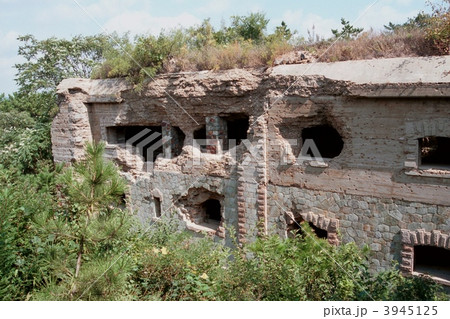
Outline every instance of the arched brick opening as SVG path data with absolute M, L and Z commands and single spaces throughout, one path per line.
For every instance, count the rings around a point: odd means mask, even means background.
M 330 244 L 334 245 L 338 245 L 339 243 L 338 235 L 339 221 L 336 219 L 327 218 L 321 215 L 312 212 L 302 213 L 297 213 L 287 212 L 286 220 L 287 226 L 286 228 L 288 236 L 290 232 L 298 230 L 301 223 L 306 222 L 308 223 L 316 235 L 320 238 L 327 239 Z
M 402 246 L 400 270 L 406 275 L 418 275 L 425 274 L 429 275 L 438 282 L 450 287 L 450 236 L 439 231 L 435 230 L 431 232 L 426 232 L 423 228 L 415 231 L 405 230 L 401 230 L 402 238 Z

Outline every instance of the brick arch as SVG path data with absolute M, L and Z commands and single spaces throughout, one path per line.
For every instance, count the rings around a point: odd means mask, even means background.
M 402 229 L 401 231 L 402 241 L 401 262 L 400 267 L 401 271 L 405 274 L 412 274 L 414 270 L 414 246 L 430 246 L 442 248 L 446 249 L 450 249 L 450 235 L 444 234 L 437 230 L 435 230 L 428 232 L 423 229 L 419 229 L 414 231 Z
M 323 230 L 327 231 L 327 239 L 330 244 L 335 245 L 339 245 L 338 229 L 339 229 L 339 219 L 328 218 L 322 215 L 311 212 L 306 212 L 300 213 L 295 214 L 291 212 L 286 213 L 288 216 L 286 221 L 288 225 L 299 221 L 304 221 L 312 224 L 316 227 Z

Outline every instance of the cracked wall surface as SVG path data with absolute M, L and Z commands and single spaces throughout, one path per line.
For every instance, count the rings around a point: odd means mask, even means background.
M 52 125 L 53 154 L 56 162 L 69 162 L 82 158 L 84 142 L 93 140 L 107 142 L 107 157 L 117 162 L 130 184 L 129 205 L 144 224 L 159 218 L 158 214 L 169 214 L 180 221 L 180 228 L 207 233 L 230 244 L 237 239 L 241 244 L 263 234 L 277 234 L 285 238 L 291 222 L 288 216 L 297 216 L 328 232 L 328 241 L 334 244 L 353 242 L 371 247 L 371 268 L 379 270 L 389 268 L 393 259 L 403 263 L 403 271 L 412 273 L 413 269 L 405 266 L 412 256 L 404 251 L 406 243 L 401 234 L 408 232 L 439 232 L 444 250 L 450 246 L 450 167 L 422 167 L 420 161 L 420 139 L 429 136 L 450 137 L 450 76 L 445 72 L 450 66 L 450 57 L 377 60 L 280 66 L 274 68 L 212 72 L 208 71 L 161 75 L 137 93 L 124 79 L 102 80 L 66 79 L 59 86 L 60 110 Z M 302 136 L 312 128 L 330 126 L 344 145 L 332 158 L 308 158 L 303 151 L 309 144 Z M 160 128 L 161 152 L 153 162 L 145 162 L 139 151 L 140 144 L 157 141 L 149 134 L 131 143 L 122 139 L 111 140 L 111 132 L 117 135 L 123 127 Z M 210 198 L 220 202 L 221 225 L 204 223 L 195 218 L 202 204 Z M 228 133 L 241 134 L 243 122 L 249 128 L 244 137 L 236 143 L 227 139 Z M 231 237 L 230 227 L 235 230 L 236 239 Z

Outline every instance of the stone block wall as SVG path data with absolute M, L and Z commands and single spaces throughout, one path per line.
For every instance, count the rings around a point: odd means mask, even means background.
M 377 269 L 385 269 L 391 266 L 393 260 L 401 263 L 402 232 L 422 229 L 428 232 L 439 231 L 445 234 L 450 233 L 450 207 L 426 204 L 368 196 L 351 195 L 320 191 L 314 191 L 290 187 L 274 186 L 270 185 L 267 196 L 272 199 L 269 203 L 268 226 L 270 231 L 286 238 L 287 223 L 284 214 L 289 212 L 315 215 L 319 218 L 339 220 L 337 232 L 342 243 L 355 242 L 359 245 L 367 244 L 371 251 L 371 261 Z

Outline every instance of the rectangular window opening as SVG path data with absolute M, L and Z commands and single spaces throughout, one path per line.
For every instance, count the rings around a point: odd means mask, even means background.
M 160 216 L 161 218 L 161 210 L 162 212 L 161 206 L 161 202 L 160 198 L 156 197 L 154 197 L 155 212 L 155 216 L 159 218 Z
M 421 168 L 427 168 L 442 169 L 446 170 L 450 169 L 450 138 L 445 137 L 427 136 L 429 137 L 419 138 L 419 150 L 420 160 L 419 164 Z
M 450 285 L 450 250 L 438 247 L 432 246 L 414 246 L 414 272 L 421 274 L 427 274 L 433 277 L 447 281 Z
M 243 140 L 247 139 L 247 135 L 249 127 L 249 116 L 245 114 L 239 114 L 233 114 L 222 117 L 226 121 L 227 127 L 227 137 L 226 135 L 227 140 L 224 144 L 224 150 L 228 150 L 234 146 L 240 145 Z
M 107 142 L 110 144 L 114 144 L 123 145 L 130 144 L 138 153 L 144 157 L 145 162 L 151 161 L 154 162 L 159 154 L 163 154 L 163 147 L 161 142 L 162 138 L 162 126 L 114 126 L 106 128 L 107 134 Z

